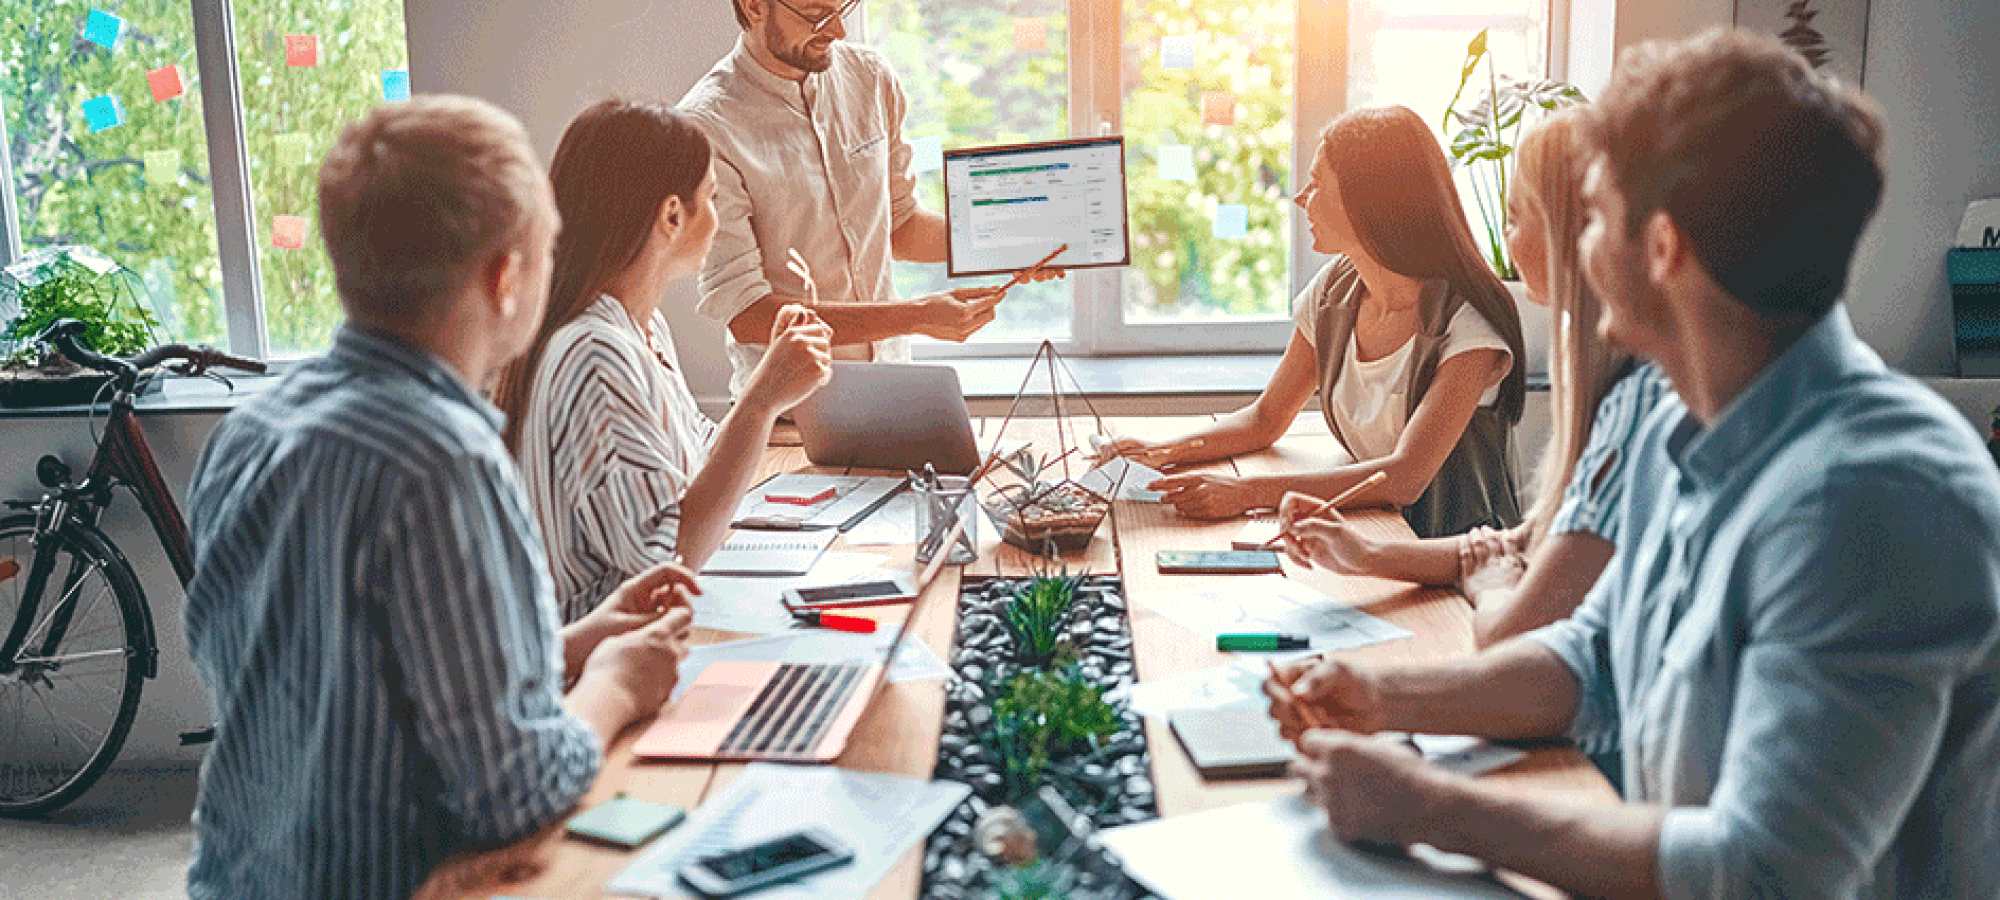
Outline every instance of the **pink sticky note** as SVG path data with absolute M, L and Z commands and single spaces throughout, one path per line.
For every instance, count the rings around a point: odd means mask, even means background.
M 287 66 L 296 67 L 310 67 L 318 65 L 318 44 L 316 36 L 309 34 L 286 34 L 284 38 Z
M 1039 17 L 1013 18 L 1015 50 L 1024 51 L 1043 51 L 1047 49 L 1048 29 L 1046 19 Z
M 1202 96 L 1203 123 L 1230 127 L 1236 123 L 1236 95 L 1231 92 L 1204 92 Z
M 271 243 L 274 248 L 295 250 L 303 247 L 306 222 L 301 216 L 277 215 L 273 217 Z
M 182 77 L 178 66 L 171 64 L 147 73 L 147 78 L 155 102 L 168 100 L 184 94 L 184 87 Z

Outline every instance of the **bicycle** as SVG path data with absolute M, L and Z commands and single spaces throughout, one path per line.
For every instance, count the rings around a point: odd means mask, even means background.
M 266 366 L 204 347 L 166 344 L 127 360 L 97 354 L 82 342 L 83 323 L 62 319 L 35 338 L 85 368 L 109 374 L 110 404 L 105 427 L 82 481 L 72 481 L 73 469 L 54 454 L 41 457 L 35 471 L 46 492 L 38 501 L 5 501 L 11 513 L 0 517 L 0 626 L 8 627 L 0 643 L 0 817 L 35 816 L 57 809 L 79 797 L 103 774 L 118 753 L 135 719 L 143 681 L 157 675 L 158 655 L 151 611 L 139 580 L 122 552 L 98 527 L 118 485 L 128 487 L 149 519 L 183 588 L 193 576 L 193 550 L 187 526 L 161 474 L 132 406 L 141 371 L 175 360 L 167 370 L 185 376 L 203 376 L 215 365 L 261 374 Z

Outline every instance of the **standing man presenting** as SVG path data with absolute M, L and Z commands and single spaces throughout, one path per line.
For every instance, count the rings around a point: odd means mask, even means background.
M 835 359 L 908 362 L 910 334 L 962 342 L 993 319 L 1005 289 L 962 288 L 908 300 L 894 297 L 891 258 L 929 264 L 945 260 L 947 223 L 939 212 L 918 208 L 910 147 L 901 135 L 907 100 L 886 60 L 876 51 L 847 43 L 845 20 L 861 0 L 730 0 L 743 33 L 736 47 L 690 90 L 679 106 L 699 123 L 714 145 L 719 230 L 698 280 L 699 311 L 727 323 L 732 395 L 738 395 L 763 354 L 776 312 L 786 303 L 809 303 L 833 331 Z M 809 285 L 787 265 L 794 250 L 802 257 L 817 285 Z

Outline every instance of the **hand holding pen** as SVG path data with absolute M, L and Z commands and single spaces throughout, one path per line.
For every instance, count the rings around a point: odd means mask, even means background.
M 1386 725 L 1379 687 L 1373 674 L 1366 669 L 1335 659 L 1319 657 L 1282 666 L 1267 662 L 1271 674 L 1262 686 L 1270 703 L 1270 713 L 1287 739 L 1296 742 L 1306 730 L 1330 728 L 1365 733 L 1379 732 Z

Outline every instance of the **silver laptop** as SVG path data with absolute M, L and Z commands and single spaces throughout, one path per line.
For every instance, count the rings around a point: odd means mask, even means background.
M 918 470 L 928 463 L 942 473 L 969 474 L 980 460 L 958 375 L 948 366 L 835 361 L 830 381 L 792 411 L 809 460 L 818 466 Z

